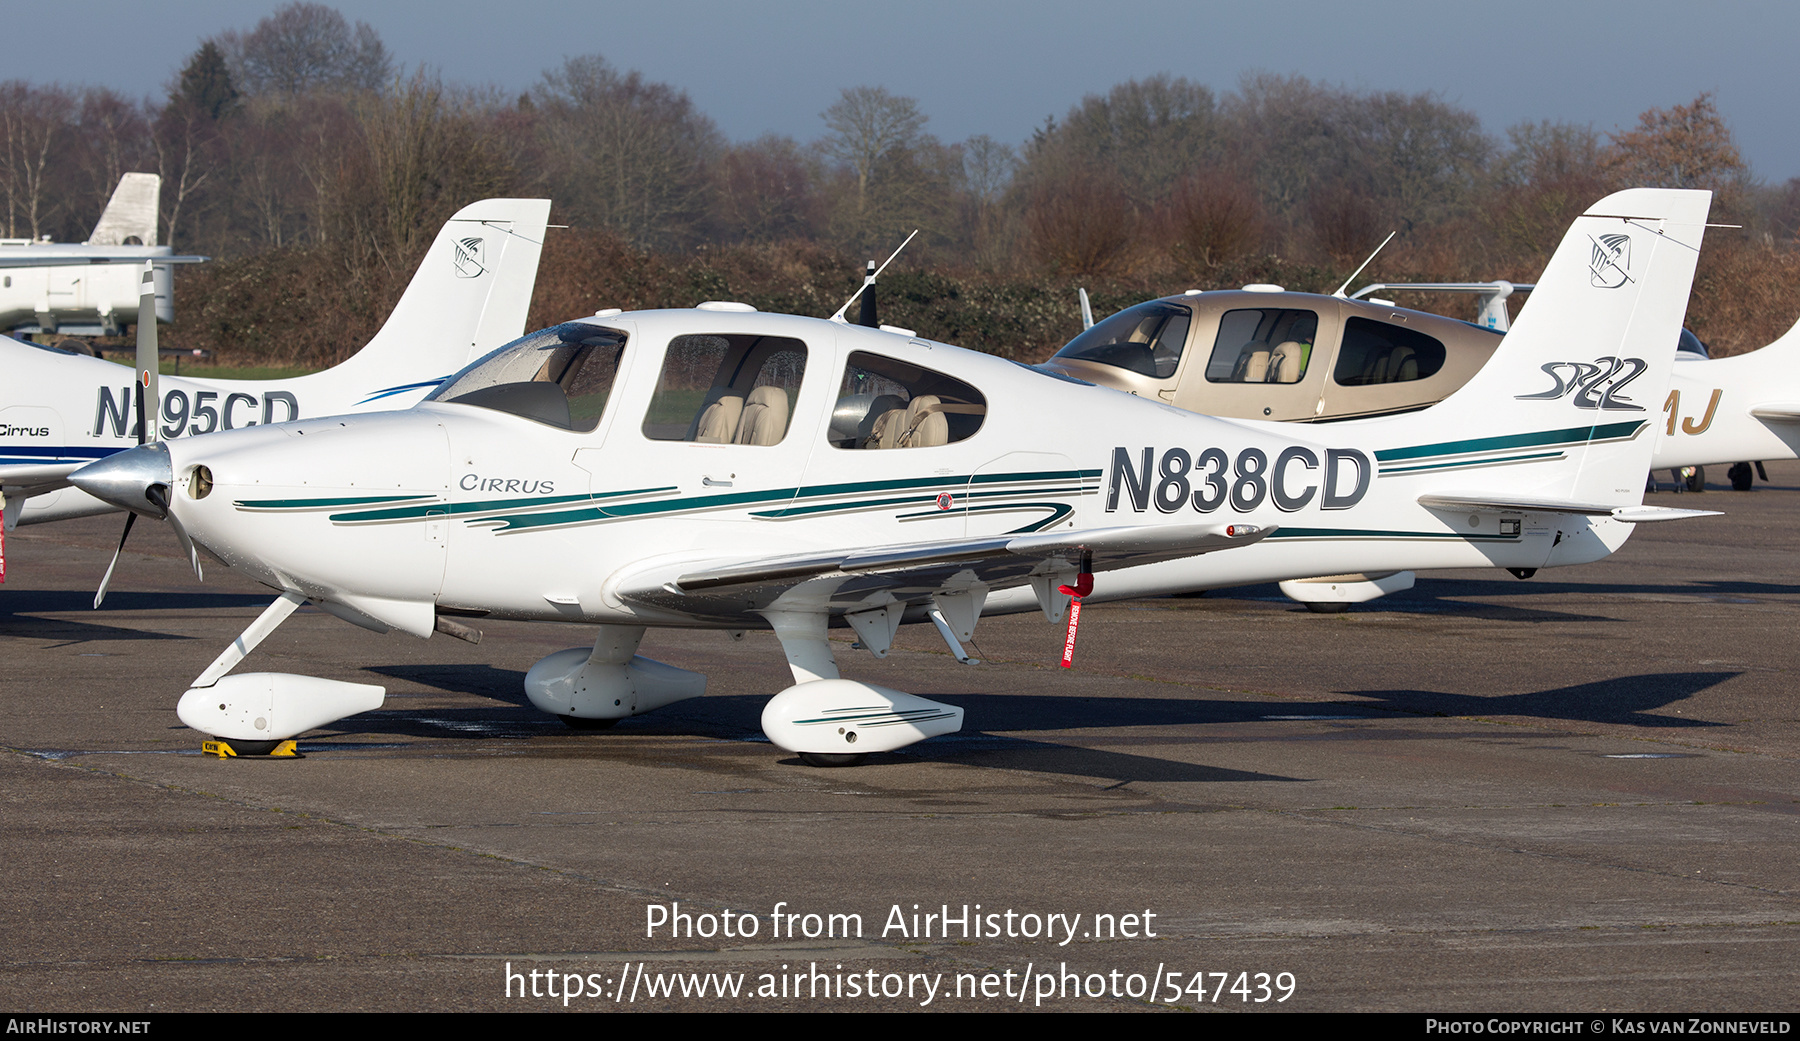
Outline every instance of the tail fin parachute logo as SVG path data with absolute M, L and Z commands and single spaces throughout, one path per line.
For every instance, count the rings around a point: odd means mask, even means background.
M 1590 279 L 1593 286 L 1610 289 L 1619 288 L 1631 280 L 1629 274 L 1631 238 L 1625 234 L 1607 234 L 1591 239 L 1593 246 L 1590 258 Z
M 485 273 L 483 239 L 479 237 L 469 237 L 455 241 L 453 262 L 456 276 L 464 278 L 475 278 Z

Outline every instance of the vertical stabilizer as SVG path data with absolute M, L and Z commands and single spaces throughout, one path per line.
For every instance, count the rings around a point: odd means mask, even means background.
M 1436 407 L 1415 415 L 1422 423 L 1407 435 L 1430 437 L 1433 452 L 1516 450 L 1515 454 L 1567 454 L 1562 464 L 1488 470 L 1489 479 L 1520 486 L 1512 490 L 1560 500 L 1615 506 L 1639 504 L 1656 440 L 1654 427 L 1669 382 L 1711 198 L 1709 191 L 1634 188 L 1602 199 L 1574 222 L 1498 350 L 1475 378 Z M 1461 441 L 1476 426 L 1505 434 Z
M 549 200 L 489 199 L 465 207 L 443 226 L 388 320 L 363 349 L 339 367 L 304 379 L 346 379 L 356 383 L 354 404 L 363 404 L 435 384 L 481 355 L 523 334 L 551 205 Z
M 85 244 L 92 246 L 157 245 L 160 186 L 161 178 L 156 174 L 132 172 L 123 174 L 108 204 Z

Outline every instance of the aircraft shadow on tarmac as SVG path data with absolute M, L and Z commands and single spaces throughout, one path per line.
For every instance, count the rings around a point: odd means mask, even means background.
M 1290 781 L 1296 778 L 1215 768 L 1200 764 L 1021 737 L 1017 732 L 1121 729 L 1317 719 L 1393 720 L 1402 716 L 1505 716 L 1657 727 L 1713 727 L 1727 724 L 1653 713 L 1741 674 L 1730 671 L 1637 675 L 1520 694 L 1479 696 L 1420 690 L 1359 690 L 1342 692 L 1367 701 L 1289 701 L 966 694 L 926 693 L 961 707 L 984 728 L 916 745 L 894 756 L 1076 776 L 1149 781 Z M 521 738 L 565 735 L 523 698 L 521 672 L 490 667 L 384 666 L 369 671 L 454 692 L 482 694 L 508 707 L 382 712 L 355 718 L 357 731 L 390 733 L 396 737 Z M 739 741 L 760 734 L 761 695 L 722 695 L 689 700 L 619 723 L 612 736 L 681 736 Z M 1146 736 L 1151 744 L 1187 744 L 1207 736 L 1192 734 Z M 1115 744 L 1119 735 L 1108 734 L 1100 739 Z
M 458 693 L 477 693 L 506 703 L 508 707 L 409 711 L 390 700 L 389 710 L 353 717 L 356 733 L 386 733 L 398 738 L 509 739 L 576 736 L 529 705 L 522 691 L 523 673 L 490 667 L 372 666 L 369 671 Z M 978 731 L 968 731 L 870 758 L 870 762 L 926 759 L 1122 781 L 1292 781 L 1296 778 L 1211 767 L 1204 765 Z M 1005 720 L 983 720 L 1000 730 L 1016 727 L 1031 730 L 1136 726 L 1210 721 L 1211 713 L 1197 714 L 1193 703 L 1155 699 L 1093 699 L 995 695 L 931 695 L 969 707 L 972 715 L 1006 708 Z M 718 740 L 763 742 L 759 717 L 767 699 L 759 695 L 723 695 L 687 700 L 642 716 L 620 721 L 616 729 L 583 737 L 597 742 L 637 736 L 705 737 Z
M 220 610 L 267 606 L 267 598 L 263 595 L 201 592 L 188 593 L 115 591 L 109 594 L 102 611 L 93 611 L 93 592 L 57 590 L 9 590 L 0 601 L 0 636 L 64 641 L 56 646 L 94 641 L 189 640 L 195 636 L 147 631 L 136 627 L 136 621 L 118 626 L 63 617 L 35 617 L 39 615 L 83 614 L 97 618 L 147 611 Z
M 1676 585 L 1640 584 L 1603 584 L 1531 580 L 1423 579 L 1411 589 L 1349 607 L 1350 612 L 1368 614 L 1443 614 L 1504 621 L 1546 622 L 1623 621 L 1617 616 L 1479 601 L 1565 594 L 1594 597 L 1655 597 L 1680 602 L 1760 603 L 1770 598 L 1800 596 L 1800 585 L 1730 580 L 1686 582 Z M 1215 591 L 1208 598 L 1221 600 L 1240 599 L 1287 603 L 1295 614 L 1306 609 L 1282 595 L 1274 584 Z
M 1520 716 L 1572 721 L 1660 727 L 1714 727 L 1728 724 L 1651 712 L 1678 703 L 1742 673 L 1731 671 L 1650 674 L 1624 677 L 1521 694 L 1477 696 L 1422 690 L 1350 690 L 1343 693 L 1377 700 L 1389 708 L 1416 714 L 1451 716 Z

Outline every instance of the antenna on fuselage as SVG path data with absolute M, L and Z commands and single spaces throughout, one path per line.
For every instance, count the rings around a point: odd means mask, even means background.
M 1084 331 L 1092 328 L 1095 323 L 1089 297 L 1085 288 L 1079 288 L 1078 293 L 1080 308 Z
M 1338 298 L 1345 298 L 1345 291 L 1350 283 L 1361 273 L 1397 234 L 1397 230 L 1391 232 L 1375 250 L 1331 295 Z
M 879 268 L 874 268 L 866 273 L 862 285 L 828 320 L 842 324 L 849 324 L 844 317 L 850 305 L 856 302 L 870 287 L 874 286 L 878 276 L 890 264 L 918 233 L 916 228 Z M 862 317 L 873 319 L 873 306 L 864 310 Z M 858 324 L 868 324 L 866 321 Z

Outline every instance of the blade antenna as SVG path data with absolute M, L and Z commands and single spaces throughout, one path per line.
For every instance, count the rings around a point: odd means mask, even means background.
M 1345 291 L 1350 283 L 1367 267 L 1392 239 L 1397 234 L 1397 230 L 1390 233 L 1376 249 L 1331 295 L 1337 298 L 1345 298 Z
M 862 286 L 831 316 L 829 320 L 841 324 L 848 324 L 844 317 L 850 305 L 857 301 L 866 288 L 874 284 L 876 279 L 885 269 L 913 239 L 920 232 L 916 228 L 901 244 L 880 267 L 866 275 Z

